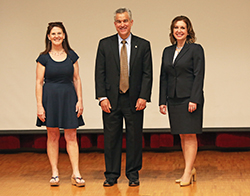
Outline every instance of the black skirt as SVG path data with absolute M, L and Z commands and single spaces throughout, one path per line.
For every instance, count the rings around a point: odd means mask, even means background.
M 204 98 L 202 104 L 197 104 L 197 109 L 193 112 L 191 114 L 188 110 L 188 105 L 191 99 L 187 98 L 169 98 L 168 101 L 168 110 L 170 125 L 172 135 L 173 134 L 198 134 L 202 133 L 203 114 L 203 110 L 204 100 Z

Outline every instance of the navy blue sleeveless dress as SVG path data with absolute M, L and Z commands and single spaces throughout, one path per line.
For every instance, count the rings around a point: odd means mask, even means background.
M 36 61 L 42 64 L 45 68 L 44 83 L 43 88 L 42 103 L 45 110 L 46 121 L 42 122 L 38 117 L 37 120 L 36 126 L 57 127 L 67 129 L 72 129 L 84 125 L 84 121 L 81 115 L 78 119 L 77 116 L 76 107 L 77 99 L 77 95 L 74 86 L 73 81 L 73 77 L 74 69 L 73 64 L 77 61 L 79 57 L 74 51 L 70 50 L 65 60 L 60 62 L 54 61 L 49 54 L 43 54 L 38 57 Z

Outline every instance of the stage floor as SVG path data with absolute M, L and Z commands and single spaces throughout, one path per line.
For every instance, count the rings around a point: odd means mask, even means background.
M 123 153 L 122 160 L 122 167 L 121 176 L 118 180 L 118 184 L 111 187 L 104 188 L 102 185 L 105 179 L 103 174 L 104 170 L 104 157 L 103 153 L 98 152 L 80 153 L 80 170 L 86 182 L 86 186 L 81 189 L 70 184 L 71 167 L 67 153 L 60 153 L 59 159 L 60 183 L 60 187 L 50 187 L 49 182 L 51 173 L 48 159 L 46 153 L 30 153 L 0 154 L 0 195 L 3 196 L 40 196 L 38 195 L 47 196 L 76 196 L 80 195 L 95 196 L 218 196 L 243 196 L 250 195 L 250 151 L 236 152 L 200 151 L 199 150 L 195 164 L 197 172 L 197 182 L 187 187 L 181 187 L 173 181 L 181 176 L 184 164 L 181 150 L 172 152 L 143 152 L 143 167 L 140 173 L 140 187 L 129 187 L 124 173 L 125 165 L 125 153 Z

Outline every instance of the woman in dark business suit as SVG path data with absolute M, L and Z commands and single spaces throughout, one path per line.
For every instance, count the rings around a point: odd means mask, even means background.
M 205 61 L 204 60 L 204 52 L 202 46 L 194 43 L 195 41 L 195 34 L 190 20 L 184 16 L 178 16 L 173 19 L 171 26 L 170 40 L 172 44 L 171 46 L 165 48 L 163 53 L 162 60 L 160 80 L 160 91 L 159 100 L 160 112 L 165 115 L 168 109 L 170 124 L 172 134 L 179 134 L 181 139 L 181 144 L 185 162 L 185 167 L 184 172 L 181 178 L 175 181 L 182 186 L 190 185 L 194 181 L 196 181 L 196 169 L 193 167 L 197 152 L 197 141 L 196 134 L 202 133 L 203 108 L 204 100 L 203 92 L 204 74 Z

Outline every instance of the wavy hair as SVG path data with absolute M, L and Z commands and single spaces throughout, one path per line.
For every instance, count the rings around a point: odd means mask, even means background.
M 169 35 L 170 39 L 170 40 L 173 45 L 176 44 L 176 39 L 173 34 L 173 30 L 175 26 L 175 24 L 179 21 L 184 21 L 186 23 L 187 27 L 188 34 L 186 39 L 186 43 L 194 43 L 196 40 L 195 33 L 193 29 L 192 24 L 188 17 L 184 16 L 180 15 L 182 16 L 178 16 L 173 19 L 171 24 L 170 29 L 171 31 Z

